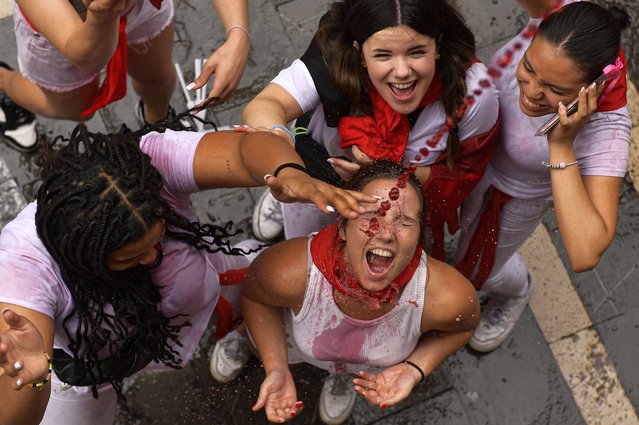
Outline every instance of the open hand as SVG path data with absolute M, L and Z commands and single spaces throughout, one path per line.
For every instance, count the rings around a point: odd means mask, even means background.
M 290 420 L 296 416 L 303 408 L 303 403 L 296 398 L 296 388 L 289 370 L 285 370 L 276 370 L 268 373 L 260 388 L 258 399 L 252 409 L 254 412 L 264 407 L 268 420 L 271 422 L 282 423 Z
M 366 399 L 369 403 L 377 405 L 383 408 L 389 406 L 394 405 L 407 398 L 410 393 L 417 382 L 414 374 L 410 366 L 404 363 L 400 363 L 391 367 L 376 375 L 370 374 L 363 371 L 359 371 L 359 376 L 353 380 L 356 392 Z
M 17 314 L 9 309 L 5 309 L 1 314 L 4 321 L 10 328 L 0 335 L 0 367 L 4 370 L 6 375 L 15 379 L 11 386 L 15 390 L 21 389 L 24 385 L 41 381 L 48 374 L 48 360 L 44 354 L 45 351 L 43 337 L 33 323 L 25 317 Z

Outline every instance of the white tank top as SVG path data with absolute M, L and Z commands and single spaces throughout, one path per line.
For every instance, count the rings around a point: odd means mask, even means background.
M 423 253 L 419 266 L 409 283 L 405 286 L 397 305 L 385 315 L 372 320 L 361 320 L 350 317 L 343 313 L 336 304 L 333 295 L 333 288 L 312 261 L 309 237 L 309 269 L 303 306 L 296 316 L 290 308 L 284 309 L 285 330 L 287 338 L 289 363 L 308 363 L 331 372 L 342 372 L 355 373 L 362 369 L 374 374 L 388 367 L 404 361 L 414 350 L 422 333 L 421 325 L 427 276 L 427 255 Z

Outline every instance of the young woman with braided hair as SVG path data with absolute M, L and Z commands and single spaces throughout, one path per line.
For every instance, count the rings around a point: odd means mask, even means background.
M 244 110 L 244 120 L 249 126 L 281 129 L 288 122 L 298 118 L 297 124 L 308 128 L 308 136 L 298 136 L 296 146 L 307 165 L 318 165 L 317 176 L 337 184 L 346 179 L 363 163 L 382 158 L 413 165 L 431 203 L 428 208 L 429 225 L 435 233 L 433 256 L 443 258 L 443 227 L 446 223 L 452 233 L 458 228 L 457 208 L 481 176 L 494 147 L 493 135 L 498 119 L 497 97 L 484 65 L 476 61 L 474 37 L 457 11 L 444 0 L 346 0 L 335 2 L 321 20 L 317 34 L 305 54 L 276 77 Z M 324 217 L 312 208 L 293 204 L 283 206 L 285 238 L 308 235 L 335 217 Z M 254 215 L 254 233 L 258 236 L 270 233 L 267 229 L 274 225 L 267 219 L 272 203 L 265 197 L 265 206 Z M 325 150 L 323 158 L 314 150 L 307 154 L 311 138 Z M 279 130 L 281 136 L 292 142 L 291 136 Z M 467 100 L 472 93 L 476 96 L 474 103 Z
M 116 400 L 124 379 L 143 369 L 180 366 L 189 361 L 209 321 L 220 294 L 220 282 L 226 273 L 247 267 L 251 259 L 245 255 L 255 252 L 256 242 L 231 247 L 224 239 L 230 235 L 225 227 L 197 224 L 194 211 L 189 207 L 189 193 L 216 187 L 259 186 L 266 180 L 278 198 L 287 201 L 314 201 L 324 211 L 332 210 L 331 205 L 349 217 L 357 216 L 358 201 L 376 202 L 371 197 L 338 189 L 305 175 L 298 156 L 286 142 L 269 132 L 237 133 L 154 132 L 141 136 L 124 128 L 119 133 L 107 135 L 89 133 L 84 126 L 78 126 L 62 149 L 47 153 L 42 171 L 42 184 L 36 199 L 5 227 L 0 237 L 0 311 L 0 368 L 0 424 L 113 424 Z

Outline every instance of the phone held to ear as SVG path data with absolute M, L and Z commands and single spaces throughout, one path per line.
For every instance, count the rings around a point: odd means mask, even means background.
M 619 67 L 612 65 L 607 65 L 603 72 L 593 83 L 599 89 L 606 81 L 615 79 L 620 76 L 621 72 Z M 535 136 L 543 136 L 548 134 L 560 121 L 560 117 L 558 113 L 545 123 L 545 124 L 539 128 L 535 134 Z M 579 96 L 578 96 L 570 102 L 566 107 L 566 111 L 567 115 L 571 115 L 578 110 Z

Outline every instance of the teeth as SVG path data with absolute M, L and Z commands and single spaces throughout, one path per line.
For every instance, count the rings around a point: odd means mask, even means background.
M 369 252 L 371 252 L 371 254 L 383 257 L 385 257 L 389 258 L 393 256 L 393 253 L 389 251 L 382 249 L 373 249 Z
M 541 107 L 541 105 L 537 104 L 532 101 L 524 94 L 523 97 L 525 103 L 529 106 L 535 108 Z
M 398 89 L 406 89 L 410 88 L 413 84 L 413 82 L 409 83 L 391 83 L 392 86 Z

